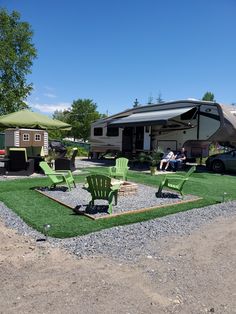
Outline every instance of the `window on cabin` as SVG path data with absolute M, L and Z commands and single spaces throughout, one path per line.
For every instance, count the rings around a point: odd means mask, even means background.
M 30 134 L 28 133 L 23 133 L 23 141 L 30 141 Z
M 34 140 L 37 141 L 41 141 L 41 134 L 35 134 L 34 136 Z
M 95 127 L 97 128 L 94 128 L 94 136 L 102 136 L 103 134 L 103 128 L 99 127 Z
M 118 136 L 119 136 L 119 128 L 117 127 L 108 127 L 107 130 L 107 136 L 113 137 Z

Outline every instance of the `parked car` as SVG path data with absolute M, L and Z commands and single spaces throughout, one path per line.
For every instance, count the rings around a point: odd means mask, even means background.
M 236 171 L 236 150 L 234 150 L 227 152 L 218 154 L 210 155 L 206 161 L 206 165 L 207 169 L 215 172 L 220 173 L 227 171 Z

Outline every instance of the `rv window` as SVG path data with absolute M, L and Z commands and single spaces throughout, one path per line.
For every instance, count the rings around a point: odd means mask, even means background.
M 181 120 L 190 120 L 198 118 L 197 117 L 197 113 L 196 115 L 197 109 L 198 108 L 194 108 L 184 113 L 180 116 Z
M 107 136 L 119 136 L 119 128 L 115 127 L 108 127 L 107 130 Z
M 23 141 L 29 141 L 30 139 L 30 135 L 28 133 L 24 133 L 23 136 Z
M 36 141 L 41 141 L 41 134 L 35 134 L 34 139 Z
M 103 134 L 103 128 L 99 127 L 95 128 L 94 129 L 94 136 L 102 136 Z

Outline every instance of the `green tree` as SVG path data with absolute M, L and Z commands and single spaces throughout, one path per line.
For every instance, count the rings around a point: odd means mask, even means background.
M 134 102 L 133 108 L 139 107 L 140 105 L 137 98 L 136 98 Z
M 36 57 L 37 53 L 32 41 L 33 33 L 30 26 L 27 22 L 20 22 L 20 13 L 13 11 L 10 15 L 5 9 L 0 9 L 0 115 L 11 113 L 28 107 L 24 101 L 32 89 L 32 84 L 27 84 L 26 79 L 27 74 L 31 73 L 32 60 Z
M 55 119 L 62 121 L 66 123 L 69 123 L 69 116 L 70 112 L 68 108 L 67 110 L 57 110 L 53 113 L 52 118 Z M 63 137 L 70 136 L 70 131 L 53 130 L 49 130 L 48 132 L 50 140 L 51 139 L 62 139 Z
M 214 96 L 214 94 L 210 92 L 207 91 L 202 98 L 202 100 L 207 101 L 215 101 Z
M 148 103 L 146 104 L 151 105 L 153 104 L 153 98 L 151 94 L 148 98 Z
M 67 122 L 71 124 L 72 128 L 71 133 L 74 138 L 83 139 L 84 141 L 89 139 L 90 135 L 90 133 L 91 123 L 97 120 L 106 116 L 107 115 L 101 114 L 97 111 L 97 106 L 92 100 L 88 99 L 79 99 L 74 101 L 73 101 L 70 112 L 69 113 Z
M 163 94 L 159 93 L 157 99 L 157 104 L 161 104 L 165 102 L 162 97 L 162 95 Z

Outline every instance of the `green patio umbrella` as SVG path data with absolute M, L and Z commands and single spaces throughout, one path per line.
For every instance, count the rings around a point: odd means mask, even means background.
M 9 127 L 30 128 L 40 129 L 53 130 L 57 129 L 62 130 L 69 130 L 71 129 L 71 125 L 55 119 L 55 120 L 48 117 L 49 116 L 43 115 L 26 109 L 17 112 L 11 113 L 7 115 L 0 116 L 0 127 L 4 127 L 11 128 Z

